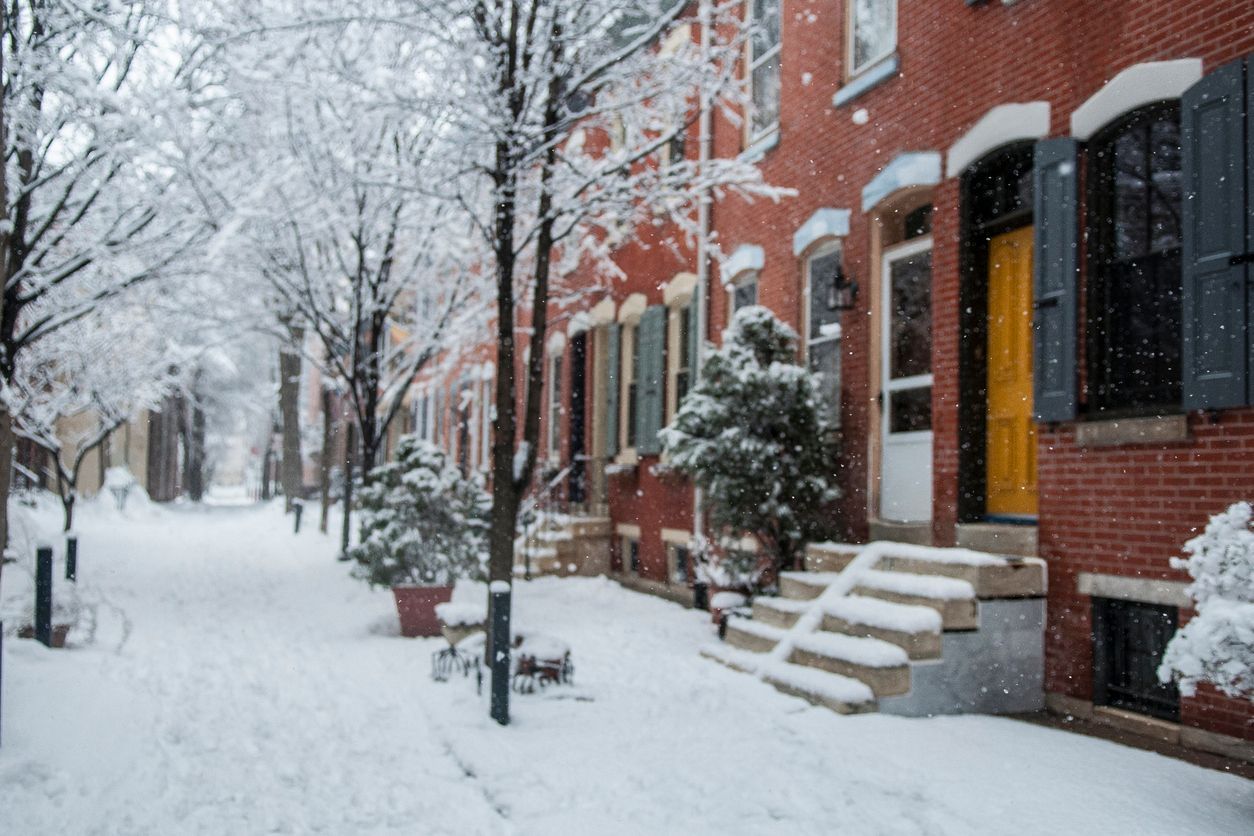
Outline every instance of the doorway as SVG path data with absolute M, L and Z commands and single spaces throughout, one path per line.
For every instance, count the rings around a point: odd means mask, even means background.
M 931 335 L 932 239 L 927 236 L 908 241 L 884 252 L 882 268 L 882 297 L 881 428 L 882 450 L 881 459 L 880 518 L 894 522 L 930 522 L 932 513 L 932 394 Z
M 1032 339 L 1032 267 L 1033 227 L 1027 226 L 990 238 L 988 250 L 987 394 L 986 437 L 986 516 L 991 519 L 1026 519 L 1036 517 L 1038 500 L 1036 457 L 1036 430 L 1033 418 Z

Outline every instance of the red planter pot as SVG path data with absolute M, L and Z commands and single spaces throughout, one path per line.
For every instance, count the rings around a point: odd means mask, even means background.
M 435 611 L 436 605 L 450 601 L 453 590 L 453 586 L 393 586 L 392 590 L 395 600 L 400 622 L 401 635 L 405 637 L 431 637 L 441 635 L 441 625 Z

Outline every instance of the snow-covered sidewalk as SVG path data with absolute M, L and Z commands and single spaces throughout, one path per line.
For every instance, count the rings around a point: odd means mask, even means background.
M 97 509 L 83 513 L 81 577 L 107 602 L 93 643 L 58 652 L 12 638 L 4 643 L 4 743 L 0 751 L 0 833 L 108 833 L 902 833 L 1236 833 L 1254 821 L 1254 783 L 1118 745 L 1003 719 L 966 717 L 914 720 L 873 715 L 840 718 L 697 656 L 711 629 L 700 614 L 596 580 L 543 580 L 517 586 L 517 623 L 561 637 L 573 646 L 576 686 L 514 699 L 514 725 L 503 730 L 487 720 L 486 702 L 467 679 L 438 685 L 429 679 L 430 655 L 440 641 L 397 639 L 391 596 L 349 579 L 331 540 L 308 528 L 297 537 L 276 506 L 155 510 L 129 521 Z

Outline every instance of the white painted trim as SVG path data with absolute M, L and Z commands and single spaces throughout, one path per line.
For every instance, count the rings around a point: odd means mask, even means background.
M 1185 592 L 1188 584 L 1184 582 L 1095 573 L 1082 572 L 1077 575 L 1077 591 L 1082 595 L 1157 604 L 1185 608 L 1193 606 L 1193 602 Z
M 681 272 L 663 286 L 663 300 L 665 305 L 669 307 L 681 307 L 689 302 L 694 294 L 697 282 L 696 274 L 688 272 Z
M 622 523 L 616 524 L 615 531 L 617 535 L 639 541 L 641 537 L 641 529 L 639 525 Z
M 691 531 L 682 529 L 662 528 L 660 532 L 661 540 L 665 543 L 683 547 L 687 547 L 691 544 L 693 536 Z
M 560 355 L 565 349 L 567 342 L 566 334 L 559 332 L 555 332 L 550 335 L 546 343 L 546 354 L 551 357 L 554 355 Z
M 591 315 L 587 312 L 579 312 L 572 315 L 569 321 L 566 332 L 567 336 L 572 338 L 577 335 L 589 331 L 594 324 Z
M 1178 98 L 1190 87 L 1202 78 L 1203 68 L 1201 59 L 1187 58 L 1178 60 L 1141 63 L 1127 67 L 1107 82 L 1072 113 L 1070 121 L 1072 135 L 1081 140 L 1087 140 L 1115 119 L 1144 105 Z
M 633 293 L 624 300 L 618 311 L 617 322 L 625 324 L 636 324 L 647 307 L 647 299 L 643 293 Z
M 941 155 L 935 151 L 900 153 L 884 168 L 866 184 L 862 191 L 862 211 L 869 212 L 893 193 L 909 187 L 937 185 L 941 180 Z
M 761 246 L 749 244 L 745 244 L 738 247 L 733 253 L 723 264 L 720 273 L 723 284 L 728 285 L 735 283 L 736 279 L 745 273 L 753 271 L 759 271 L 764 267 L 765 253 Z
M 844 237 L 849 235 L 851 211 L 847 209 L 821 208 L 813 213 L 794 234 L 793 245 L 794 256 L 799 256 L 821 239 L 835 237 Z
M 593 326 L 607 325 L 616 321 L 616 306 L 612 298 L 607 297 L 593 307 L 589 313 Z
M 950 146 L 947 155 L 946 173 L 948 177 L 955 177 L 972 164 L 994 150 L 1017 141 L 1042 139 L 1049 135 L 1050 125 L 1050 104 L 1044 100 L 1022 103 L 1009 103 L 995 106 L 986 112 L 972 127 Z

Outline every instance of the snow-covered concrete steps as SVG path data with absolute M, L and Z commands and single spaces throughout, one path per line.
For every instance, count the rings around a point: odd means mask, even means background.
M 805 565 L 816 571 L 782 573 L 779 597 L 755 598 L 750 618 L 734 617 L 728 621 L 725 644 L 706 647 L 702 654 L 756 675 L 782 690 L 847 713 L 876 709 L 903 714 L 1016 711 L 1036 709 L 1042 700 L 1045 569 L 1042 560 L 1010 558 L 959 549 L 940 549 L 879 541 L 865 546 L 826 544 L 810 547 Z

